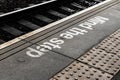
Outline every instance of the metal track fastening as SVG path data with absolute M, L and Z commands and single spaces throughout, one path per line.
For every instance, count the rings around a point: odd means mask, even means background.
M 94 49 L 91 50 L 87 53 L 79 58 L 78 60 L 80 60 L 80 61 L 95 67 L 101 70 L 109 73 L 113 75 L 117 73 L 120 69 L 120 57 L 119 59 L 118 55 L 116 55 L 109 53 L 105 52 L 104 50 L 92 48 Z
M 99 70 L 93 68 L 82 63 L 75 61 L 62 71 L 56 75 L 51 79 L 49 80 L 110 80 L 112 77 L 112 75 L 105 73 Z
M 103 50 L 104 50 L 109 53 L 109 52 L 112 53 L 113 53 L 120 56 L 120 39 L 116 38 L 115 37 L 117 37 L 119 35 L 120 35 L 120 34 L 117 34 L 113 36 L 116 36 L 114 37 L 109 37 L 104 40 L 99 44 L 98 44 L 97 48 L 99 48 Z

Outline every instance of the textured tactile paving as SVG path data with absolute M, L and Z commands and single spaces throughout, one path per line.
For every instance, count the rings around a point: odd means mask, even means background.
M 119 39 L 120 39 L 120 29 L 118 30 L 109 36 L 112 38 L 113 37 Z
M 91 49 L 91 50 L 83 55 L 79 58 L 77 59 L 81 62 L 78 62 L 76 61 L 71 64 L 63 70 L 54 76 L 49 80 L 111 80 L 111 79 L 113 76 L 114 75 L 120 70 L 120 29 L 118 30 L 105 39 L 99 44 L 95 47 Z M 90 67 L 91 66 L 93 67 Z
M 116 55 L 109 53 L 105 52 L 104 50 L 98 49 L 93 49 L 91 50 L 87 53 L 79 58 L 78 60 L 79 60 L 85 63 L 95 67 L 99 69 L 107 72 L 113 74 L 115 74 L 119 71 L 120 67 L 120 58 Z
M 107 52 L 113 53 L 120 56 L 120 29 L 118 30 L 112 34 L 107 38 L 100 43 L 97 47 L 98 48 L 105 50 Z
M 78 62 L 74 61 L 76 62 L 74 62 L 62 71 L 56 75 L 51 79 L 49 80 L 109 80 L 113 77 L 112 76 L 108 74 L 93 68 L 82 63 Z
M 110 52 L 110 53 L 113 53 L 120 56 L 120 39 L 117 38 L 114 38 L 117 37 L 119 34 L 114 35 L 115 37 L 109 37 L 104 40 L 96 47 L 101 49 L 104 50 L 109 53 Z M 113 35 L 113 34 L 112 34 Z

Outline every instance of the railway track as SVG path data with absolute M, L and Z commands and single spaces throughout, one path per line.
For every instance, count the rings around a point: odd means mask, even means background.
M 7 0 L 0 0 L 0 17 L 1 17 L 11 14 L 25 10 L 39 6 L 52 2 L 56 1 L 54 0 L 23 0 L 25 1 L 20 0 L 16 1 L 17 0 L 9 0 L 11 1 Z
M 16 4 L 13 0 L 10 2 L 9 0 L 7 4 L 14 6 L 4 8 L 3 3 L 5 2 L 0 2 L 1 6 L 5 9 L 1 9 L 0 20 L 0 79 L 3 80 L 84 80 L 82 79 L 89 80 L 119 80 L 120 68 L 119 49 L 120 51 L 120 23 L 119 25 L 120 17 L 120 1 L 118 0 L 60 0 L 44 0 L 46 1 L 38 0 L 26 0 L 23 2 L 16 1 Z M 25 5 L 24 2 L 29 2 Z M 12 5 L 17 4 L 19 5 Z
M 26 12 L 29 14 L 26 14 L 22 15 L 24 14 L 13 16 L 11 17 L 16 17 L 9 20 L 5 21 L 6 20 L 1 21 L 4 23 L 1 23 L 0 28 L 0 44 L 2 44 L 15 38 L 30 32 L 42 27 L 43 27 L 53 22 L 57 21 L 73 14 L 86 9 L 90 7 L 98 4 L 99 3 L 103 2 L 105 0 L 89 0 L 91 1 L 87 0 L 83 1 L 79 0 L 74 0 L 72 1 L 73 0 L 69 1 L 60 2 L 62 1 L 54 2 L 51 4 L 46 4 L 45 6 L 37 7 L 39 8 L 35 9 L 35 13 L 33 9 L 33 13 L 31 15 L 31 11 Z M 18 17 L 20 16 L 20 18 Z

